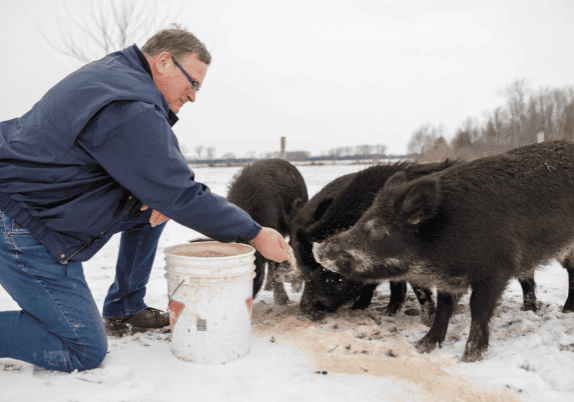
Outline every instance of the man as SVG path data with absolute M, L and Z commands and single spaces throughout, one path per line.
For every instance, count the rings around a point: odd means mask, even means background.
M 123 326 L 160 327 L 168 324 L 168 315 L 145 305 L 143 298 L 164 222 L 171 219 L 218 241 L 250 241 L 266 258 L 284 262 L 293 252 L 277 231 L 261 227 L 242 210 L 210 192 L 208 187 L 196 181 L 180 151 L 177 140 L 171 128 L 178 120 L 176 115 L 185 103 L 195 101 L 212 59 L 204 45 L 188 31 L 177 28 L 162 31 L 150 38 L 141 51 L 134 45 L 83 67 L 58 83 L 22 117 L 0 123 L 0 283 L 23 310 L 0 312 L 0 356 L 22 360 L 46 369 L 70 372 L 97 368 L 107 353 L 107 341 L 105 328 L 83 274 L 82 262 L 92 257 L 115 233 L 122 232 L 115 280 L 105 300 L 103 314 L 109 328 L 116 329 Z

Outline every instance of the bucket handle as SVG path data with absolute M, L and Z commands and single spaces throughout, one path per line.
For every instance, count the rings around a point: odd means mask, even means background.
M 182 284 L 183 284 L 185 280 L 184 278 L 181 282 L 172 293 L 169 297 L 170 301 L 174 295 Z

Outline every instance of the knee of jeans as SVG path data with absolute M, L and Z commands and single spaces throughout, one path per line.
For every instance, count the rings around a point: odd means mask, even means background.
M 108 350 L 107 336 L 104 329 L 103 334 L 98 331 L 94 330 L 93 336 L 88 341 L 83 344 L 81 348 L 75 347 L 75 353 L 81 366 L 77 369 L 81 371 L 93 369 L 99 367 L 105 358 Z
M 99 367 L 104 360 L 107 354 L 108 347 L 107 340 L 102 344 L 97 346 L 93 346 L 89 348 L 86 348 L 86 353 L 81 359 L 83 367 L 80 371 L 93 369 Z

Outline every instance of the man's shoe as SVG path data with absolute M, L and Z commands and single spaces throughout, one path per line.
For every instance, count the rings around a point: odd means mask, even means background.
M 161 328 L 170 325 L 170 319 L 169 312 L 164 312 L 154 308 L 149 307 L 144 310 L 135 314 L 117 317 L 108 318 L 104 317 L 104 322 L 108 335 L 119 335 L 128 332 L 144 332 L 150 329 Z

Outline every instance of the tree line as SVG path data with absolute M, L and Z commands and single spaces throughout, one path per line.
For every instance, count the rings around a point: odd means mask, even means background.
M 387 146 L 378 144 L 376 145 L 363 145 L 333 148 L 325 152 L 319 157 L 313 157 L 310 152 L 301 150 L 299 151 L 286 151 L 284 157 L 290 161 L 304 161 L 318 159 L 351 159 L 369 157 L 382 157 L 386 154 Z M 184 145 L 181 146 L 183 154 L 188 155 L 188 159 L 195 161 L 202 160 L 208 161 L 218 159 L 224 160 L 245 159 L 250 159 L 254 160 L 261 159 L 278 158 L 282 156 L 280 151 L 274 151 L 262 153 L 258 156 L 255 150 L 247 151 L 244 155 L 238 156 L 234 153 L 230 152 L 226 153 L 219 158 L 215 157 L 216 151 L 216 147 L 205 147 L 201 145 L 194 147 L 195 154 L 192 158 Z
M 505 104 L 493 110 L 485 112 L 482 118 L 467 117 L 456 130 L 453 140 L 448 144 L 444 138 L 446 131 L 444 125 L 433 126 L 429 123 L 424 124 L 414 131 L 408 146 L 409 153 L 422 155 L 425 160 L 434 160 L 452 157 L 471 159 L 504 152 L 517 147 L 542 141 L 563 140 L 574 141 L 574 88 L 570 86 L 562 88 L 543 88 L 532 90 L 525 79 L 515 81 L 500 92 L 506 97 Z

